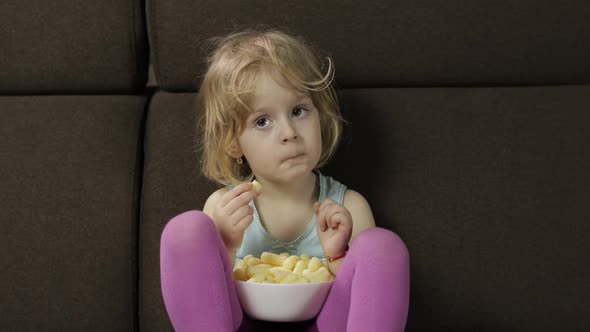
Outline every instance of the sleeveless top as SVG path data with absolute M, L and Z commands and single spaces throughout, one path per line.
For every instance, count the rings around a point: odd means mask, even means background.
M 305 253 L 312 257 L 316 256 L 324 261 L 325 255 L 317 234 L 317 222 L 315 214 L 305 231 L 301 234 L 292 242 L 285 242 L 281 240 L 273 238 L 267 231 L 262 224 L 253 199 L 250 204 L 254 209 L 254 217 L 253 221 L 246 229 L 242 243 L 236 253 L 235 265 L 246 256 L 250 254 L 258 258 L 264 251 L 280 254 L 286 252 L 292 255 L 301 255 Z M 318 170 L 316 173 L 319 178 L 319 201 L 321 202 L 327 198 L 331 199 L 339 204 L 343 204 L 344 194 L 346 190 L 346 186 L 328 176 L 324 176 Z

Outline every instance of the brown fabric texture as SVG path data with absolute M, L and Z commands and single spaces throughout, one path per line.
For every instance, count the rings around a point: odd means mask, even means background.
M 339 0 L 319 1 L 289 1 L 255 2 L 223 0 L 197 2 L 189 0 L 151 0 L 149 4 L 148 18 L 155 73 L 160 86 L 168 91 L 196 91 L 204 70 L 205 40 L 213 36 L 220 36 L 236 29 L 264 26 L 279 27 L 303 36 L 314 45 L 332 55 L 336 65 L 336 78 L 341 87 L 394 86 L 522 85 L 578 83 L 587 82 L 590 77 L 590 26 L 586 23 L 590 14 L 590 7 L 586 0 L 568 1 L 558 5 L 554 2 L 529 0 L 513 2 L 462 1 L 343 1 Z
M 48 96 L 24 97 L 0 97 L 0 201 L 2 207 L 0 241 L 2 269 L 0 280 L 2 286 L 0 306 L 0 329 L 4 331 L 131 331 L 136 324 L 137 288 L 137 228 L 141 162 L 140 149 L 143 113 L 147 98 L 138 96 Z
M 408 246 L 411 258 L 411 302 L 407 331 L 581 331 L 589 328 L 590 300 L 590 284 L 585 281 L 590 272 L 587 260 L 590 212 L 590 176 L 590 133 L 587 128 L 590 118 L 590 87 L 555 87 L 536 88 L 361 89 L 344 91 L 342 101 L 346 118 L 352 123 L 347 128 L 347 136 L 327 172 L 366 196 L 372 207 L 377 223 L 398 233 Z
M 1 21 L 0 28 L 0 94 L 79 93 L 127 93 L 143 89 L 147 79 L 148 55 L 146 30 L 144 18 L 143 2 L 139 0 L 76 1 L 59 0 L 53 1 L 34 1 L 2 0 L 0 4 Z

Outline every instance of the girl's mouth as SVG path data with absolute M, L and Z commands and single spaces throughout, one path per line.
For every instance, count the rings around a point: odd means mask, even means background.
M 296 161 L 301 159 L 306 156 L 305 155 L 304 153 L 300 153 L 302 154 L 297 154 L 293 156 L 289 157 L 286 159 L 285 160 L 285 161 L 290 160 Z

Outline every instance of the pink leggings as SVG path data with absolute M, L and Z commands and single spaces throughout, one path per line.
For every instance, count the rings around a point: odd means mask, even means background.
M 408 313 L 410 283 L 408 250 L 400 238 L 391 231 L 381 228 L 372 228 L 361 233 L 352 243 L 348 254 L 344 259 L 328 297 L 318 317 L 312 321 L 300 323 L 274 323 L 254 321 L 243 314 L 235 289 L 232 271 L 233 265 L 213 222 L 207 215 L 199 211 L 188 211 L 171 219 L 162 232 L 160 253 L 161 283 L 164 301 L 170 319 L 176 331 L 241 331 L 252 330 L 256 327 L 262 330 L 271 329 L 291 330 L 295 327 L 302 331 L 340 332 L 373 331 L 403 331 Z

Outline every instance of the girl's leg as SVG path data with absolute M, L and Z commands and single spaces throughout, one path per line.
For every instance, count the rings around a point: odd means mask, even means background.
M 340 332 L 344 331 L 353 332 L 361 331 L 379 332 L 404 331 L 408 312 L 410 283 L 409 262 L 409 255 L 406 247 L 402 240 L 391 231 L 381 228 L 371 228 L 359 234 L 352 243 L 349 251 L 340 268 L 330 293 L 317 319 L 317 325 L 320 332 Z
M 194 331 L 236 331 L 241 323 L 242 319 L 242 312 L 236 292 L 233 279 L 233 265 L 213 221 L 205 214 L 199 211 L 189 211 L 175 217 L 169 221 L 162 232 L 160 252 L 161 284 L 164 301 L 170 319 L 177 332 Z

